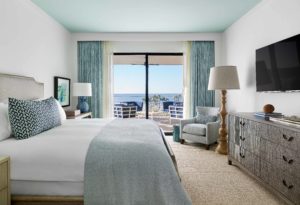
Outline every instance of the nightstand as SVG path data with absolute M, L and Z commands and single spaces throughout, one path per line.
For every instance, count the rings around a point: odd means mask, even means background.
M 88 118 L 92 118 L 92 112 L 88 112 L 86 113 L 82 113 L 78 115 L 74 116 L 67 116 L 67 119 L 81 119 Z
M 0 204 L 3 205 L 8 205 L 12 204 L 10 202 L 10 162 L 9 157 L 0 157 Z

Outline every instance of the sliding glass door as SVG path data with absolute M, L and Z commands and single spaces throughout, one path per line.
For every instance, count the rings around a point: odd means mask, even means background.
M 173 124 L 178 124 L 180 119 L 183 117 L 183 99 L 182 95 L 183 91 L 183 59 L 182 55 L 149 55 L 149 118 L 157 122 L 160 126 L 165 132 L 173 132 Z
M 146 81 L 145 75 L 146 71 L 144 63 L 145 59 L 143 55 L 118 55 L 114 57 L 114 67 L 113 71 L 114 75 L 114 117 L 119 118 L 146 118 L 146 109 L 145 101 L 146 97 L 145 93 Z
M 145 53 L 131 54 L 119 53 L 114 55 L 114 116 L 120 118 L 143 118 L 155 120 L 165 132 L 172 132 L 173 124 L 177 124 L 183 116 L 183 57 L 181 53 Z

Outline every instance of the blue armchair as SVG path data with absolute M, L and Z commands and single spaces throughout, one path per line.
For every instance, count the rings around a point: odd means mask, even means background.
M 216 121 L 212 122 L 208 122 L 204 124 L 197 122 L 197 117 L 190 119 L 181 120 L 180 123 L 180 132 L 181 144 L 182 144 L 187 140 L 188 140 L 201 143 L 206 145 L 206 147 L 207 151 L 212 143 L 213 145 L 216 141 L 217 143 L 218 135 L 218 130 L 220 126 L 219 113 L 219 108 L 215 107 L 198 107 L 196 108 L 197 112 L 197 116 L 201 115 L 205 117 L 211 116 L 215 116 Z

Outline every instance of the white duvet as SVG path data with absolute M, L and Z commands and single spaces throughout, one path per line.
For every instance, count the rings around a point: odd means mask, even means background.
M 0 156 L 10 156 L 11 160 L 11 179 L 14 180 L 49 181 L 59 181 L 82 182 L 84 177 L 84 171 L 85 159 L 88 148 L 91 141 L 110 120 L 98 119 L 86 119 L 82 120 L 66 120 L 62 125 L 25 140 L 18 140 L 11 138 L 0 142 Z

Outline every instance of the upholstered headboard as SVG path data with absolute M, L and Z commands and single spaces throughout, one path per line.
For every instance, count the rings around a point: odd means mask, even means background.
M 44 96 L 44 84 L 42 83 L 36 82 L 34 78 L 30 77 L 21 76 L 8 74 L 4 74 L 0 73 L 0 102 L 7 102 L 9 97 L 12 97 L 20 99 L 34 99 L 43 98 Z

